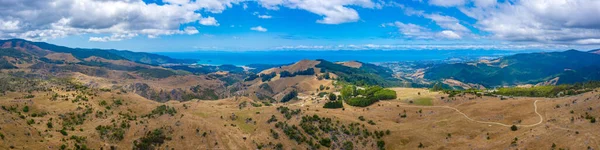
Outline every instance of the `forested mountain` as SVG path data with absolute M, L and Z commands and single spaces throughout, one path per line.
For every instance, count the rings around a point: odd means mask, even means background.
M 490 86 L 515 85 L 520 84 L 533 84 L 550 80 L 558 77 L 558 84 L 580 82 L 590 80 L 596 80 L 600 78 L 600 55 L 592 53 L 573 50 L 567 50 L 569 51 L 557 52 L 531 53 L 519 54 L 503 57 L 495 60 L 472 63 L 439 64 L 426 70 L 424 78 L 432 80 L 455 79 L 467 83 L 474 83 L 483 85 L 487 87 Z
M 11 39 L 7 40 L 0 40 L 0 44 L 2 45 L 2 48 L 21 48 L 29 50 L 37 50 L 39 54 L 46 54 L 39 52 L 47 51 L 59 53 L 70 53 L 76 58 L 81 60 L 89 57 L 94 56 L 106 59 L 113 60 L 127 60 L 140 63 L 147 64 L 156 65 L 170 63 L 195 63 L 195 60 L 187 60 L 175 59 L 165 56 L 150 53 L 140 52 L 135 52 L 124 50 L 115 50 L 93 49 L 76 48 L 72 48 L 61 46 L 56 45 L 43 42 L 33 42 L 25 40 L 19 39 Z

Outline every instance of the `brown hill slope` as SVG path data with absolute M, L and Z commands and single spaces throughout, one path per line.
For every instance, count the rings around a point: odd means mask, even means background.
M 323 149 L 349 147 L 356 149 L 376 149 L 380 146 L 386 149 L 416 149 L 421 146 L 426 149 L 523 149 L 541 147 L 549 147 L 554 144 L 557 148 L 576 149 L 597 148 L 600 142 L 596 131 L 600 128 L 596 123 L 590 123 L 589 116 L 596 118 L 600 115 L 596 110 L 600 109 L 600 96 L 595 91 L 576 96 L 561 98 L 512 98 L 504 100 L 494 97 L 479 97 L 467 94 L 449 98 L 445 94 L 430 92 L 425 89 L 395 89 L 400 100 L 383 101 L 365 108 L 347 106 L 343 109 L 322 109 L 323 102 L 317 102 L 311 99 L 303 99 L 287 104 L 282 103 L 266 106 L 255 102 L 248 98 L 238 96 L 216 101 L 197 101 L 157 103 L 135 94 L 99 88 L 88 88 L 77 82 L 67 79 L 54 79 L 52 80 L 33 80 L 26 89 L 18 89 L 0 96 L 0 116 L 5 119 L 0 123 L 0 149 L 58 149 L 63 146 L 70 149 L 85 147 L 93 149 L 128 149 L 140 146 L 150 149 Z M 519 126 L 517 131 L 495 123 Z

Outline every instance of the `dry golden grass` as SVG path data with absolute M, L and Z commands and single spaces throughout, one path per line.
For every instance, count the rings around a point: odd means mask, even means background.
M 356 68 L 360 68 L 362 65 L 363 64 L 355 61 L 347 61 L 345 62 L 337 62 L 337 64 L 341 64 L 348 67 Z
M 6 137 L 0 141 L 0 149 L 8 149 L 11 145 L 18 149 L 56 149 L 65 142 L 71 149 L 74 144 L 72 140 L 60 141 L 69 138 L 56 131 L 62 126 L 58 115 L 70 112 L 82 112 L 78 107 L 90 106 L 94 111 L 108 111 L 107 118 L 96 118 L 93 114 L 87 117 L 83 125 L 76 126 L 75 131 L 68 131 L 69 135 L 87 136 L 86 146 L 95 149 L 107 149 L 111 146 L 116 146 L 120 149 L 130 149 L 134 140 L 138 139 L 147 132 L 160 127 L 166 127 L 172 139 L 161 145 L 161 149 L 256 149 L 256 143 L 266 144 L 270 142 L 283 144 L 285 149 L 305 149 L 309 147 L 305 144 L 299 144 L 290 140 L 281 131 L 279 141 L 271 138 L 270 129 L 274 129 L 274 123 L 266 124 L 271 115 L 276 115 L 280 121 L 285 119 L 275 109 L 279 106 L 285 106 L 294 109 L 302 109 L 302 115 L 318 115 L 324 117 L 330 117 L 345 123 L 356 122 L 363 124 L 370 130 L 390 130 L 392 134 L 383 138 L 387 149 L 416 149 L 421 142 L 428 149 L 549 149 L 553 142 L 558 148 L 575 149 L 585 149 L 589 146 L 595 149 L 600 147 L 599 132 L 600 124 L 581 118 L 586 113 L 596 117 L 600 116 L 600 95 L 596 92 L 561 98 L 512 98 L 505 101 L 495 97 L 478 97 L 471 95 L 458 96 L 449 101 L 446 95 L 424 89 L 402 88 L 393 88 L 398 94 L 399 100 L 381 101 L 367 108 L 352 107 L 345 104 L 345 109 L 322 109 L 323 102 L 317 103 L 310 99 L 303 99 L 285 104 L 279 103 L 272 106 L 254 107 L 248 103 L 253 101 L 245 97 L 235 97 L 214 101 L 197 101 L 157 103 L 134 94 L 116 94 L 112 92 L 96 92 L 97 96 L 86 102 L 74 103 L 62 100 L 50 101 L 52 92 L 33 92 L 32 103 L 23 103 L 29 101 L 13 101 L 26 94 L 9 92 L 0 98 L 0 106 L 19 106 L 18 111 L 25 105 L 31 107 L 25 118 L 35 120 L 35 124 L 29 125 L 16 114 L 1 110 L 0 132 Z M 129 113 L 138 116 L 138 120 L 130 122 L 131 126 L 126 132 L 124 141 L 102 140 L 95 128 L 99 125 L 111 125 L 113 119 L 119 120 L 119 112 Z M 175 108 L 179 112 L 173 116 L 164 115 L 151 119 L 139 118 L 158 106 L 164 104 Z M 543 116 L 543 123 L 532 127 L 521 127 L 516 132 L 507 127 L 493 124 L 481 123 L 476 121 L 485 121 L 521 125 L 534 124 L 540 119 L 535 113 L 533 103 L 536 99 L 539 113 Z M 124 100 L 124 105 L 107 110 L 98 104 L 103 100 L 110 103 L 113 98 Z M 406 99 L 430 98 L 434 107 L 409 104 Z M 32 112 L 49 112 L 46 117 L 29 117 Z M 357 116 L 363 116 L 369 120 L 373 120 L 377 125 L 370 125 L 359 120 Z M 355 144 L 355 149 L 376 149 L 371 145 Z M 55 90 L 59 95 L 68 95 L 71 100 L 73 92 Z M 475 121 L 471 121 L 455 110 L 436 106 L 445 106 L 455 108 Z M 48 129 L 45 123 L 53 117 L 54 129 Z M 287 122 L 296 124 L 301 118 L 293 117 Z M 239 104 L 245 101 L 249 104 L 240 110 Z M 236 115 L 238 120 L 231 120 L 232 113 Z M 253 118 L 249 123 L 245 122 L 246 118 Z M 516 145 L 510 144 L 517 137 Z M 406 114 L 407 118 L 402 118 L 400 114 Z M 302 97 L 311 98 L 302 93 Z M 206 131 L 206 137 L 201 136 Z
M 318 68 L 316 68 L 314 67 L 321 62 L 320 61 L 308 60 L 302 60 L 288 66 L 283 66 L 281 67 L 268 69 L 261 72 L 261 74 L 268 74 L 274 72 L 278 73 L 283 71 L 287 71 L 291 73 L 302 71 L 306 70 L 310 68 L 315 68 L 315 71 L 315 72 L 319 72 Z
M 52 60 L 56 60 L 63 61 L 71 63 L 77 63 L 81 61 L 79 60 L 72 55 L 73 54 L 67 53 L 52 53 L 45 56 L 43 57 L 45 57 Z

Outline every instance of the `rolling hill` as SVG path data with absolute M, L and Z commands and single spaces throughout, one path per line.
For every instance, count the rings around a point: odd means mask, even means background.
M 594 50 L 587 51 L 590 53 L 600 54 L 600 49 L 596 49 Z
M 422 88 L 384 88 L 369 85 L 396 86 L 399 81 L 388 68 L 356 61 L 342 62 L 331 62 L 324 60 L 304 60 L 288 65 L 248 65 L 255 70 L 229 65 L 215 66 L 149 65 L 165 61 L 145 60 L 158 57 L 132 57 L 104 50 L 76 49 L 19 40 L 4 41 L 0 53 L 0 118 L 0 149 L 276 149 L 455 149 L 523 149 L 539 147 L 574 149 L 593 149 L 598 147 L 597 131 L 600 127 L 595 120 L 600 114 L 600 97 L 596 88 L 570 97 L 544 98 L 514 97 L 508 98 L 465 92 L 450 94 Z M 520 54 L 486 62 L 436 65 L 429 69 L 427 77 L 450 78 L 497 84 L 542 78 L 558 77 L 560 83 L 597 79 L 597 54 L 574 51 L 567 52 Z M 391 95 L 395 97 L 378 99 L 367 105 L 348 105 L 370 96 L 386 97 Z M 329 104 L 338 104 L 340 107 L 324 107 Z M 339 100 L 346 95 L 349 101 Z M 344 86 L 351 84 L 360 86 Z

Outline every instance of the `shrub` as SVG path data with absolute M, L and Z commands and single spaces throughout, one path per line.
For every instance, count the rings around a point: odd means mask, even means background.
M 274 139 L 279 139 L 279 134 L 272 129 L 270 129 L 272 135 Z
M 327 92 L 321 92 L 316 95 L 319 97 L 325 97 L 323 96 L 327 95 L 329 94 Z
M 67 136 L 68 134 L 65 129 L 63 129 L 59 131 L 62 135 Z
M 365 120 L 364 116 L 359 116 L 358 119 L 362 121 L 365 121 L 366 119 Z
M 517 131 L 518 129 L 519 128 L 515 125 L 513 125 L 509 128 L 513 131 Z
M 29 107 L 28 106 L 24 106 L 22 110 L 22 111 L 26 113 L 29 112 Z
M 269 122 L 269 124 L 273 122 L 277 122 L 277 120 L 274 114 L 273 116 L 272 114 L 271 118 L 267 121 L 268 124 Z
M 351 141 L 347 141 L 343 143 L 343 146 L 342 146 L 344 150 L 353 150 L 354 146 L 353 148 L 353 143 Z
M 370 120 L 369 119 L 368 124 L 372 125 L 376 125 L 376 123 L 374 121 Z
M 339 108 L 343 108 L 343 102 L 340 100 L 336 101 L 331 101 L 324 104 L 323 108 L 333 108 L 331 109 Z
M 331 139 L 327 138 L 322 138 L 319 142 L 320 144 L 326 147 L 330 147 L 331 145 Z
M 103 100 L 98 104 L 101 106 L 106 106 L 108 103 L 104 100 Z
M 380 140 L 378 141 L 377 142 L 377 147 L 381 150 L 385 149 L 385 142 L 381 140 Z

